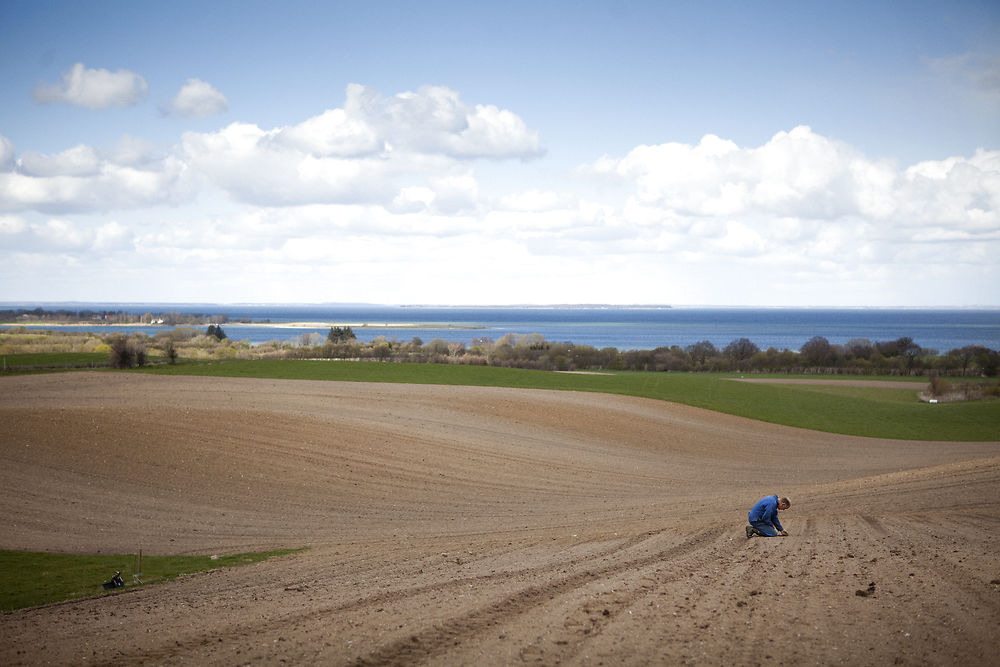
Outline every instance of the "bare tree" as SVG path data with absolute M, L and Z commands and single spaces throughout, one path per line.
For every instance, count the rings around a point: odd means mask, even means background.
M 803 357 L 810 365 L 818 367 L 824 367 L 830 365 L 833 358 L 833 349 L 827 338 L 820 336 L 815 336 L 810 339 L 801 347 L 800 352 Z
M 688 354 L 694 363 L 700 366 L 704 365 L 708 359 L 713 358 L 719 354 L 716 348 L 709 340 L 704 340 L 691 345 L 686 348 Z
M 752 356 L 760 351 L 759 347 L 747 338 L 739 338 L 728 344 L 723 350 L 724 355 L 737 364 L 741 364 L 749 360 Z

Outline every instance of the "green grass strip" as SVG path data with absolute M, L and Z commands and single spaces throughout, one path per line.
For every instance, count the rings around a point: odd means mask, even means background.
M 137 586 L 165 582 L 186 575 L 218 568 L 243 566 L 300 550 L 290 549 L 220 556 L 213 560 L 211 556 L 157 556 L 143 555 L 141 585 L 132 576 L 138 572 L 138 554 L 104 555 L 78 555 L 0 550 L 0 611 L 6 612 L 18 609 L 103 594 L 114 594 L 133 589 Z M 125 587 L 107 591 L 101 586 L 119 570 L 125 582 Z
M 0 355 L 0 369 L 5 366 L 9 369 L 21 367 L 51 367 L 74 366 L 80 367 L 91 366 L 107 366 L 109 357 L 107 353 L 75 352 L 57 353 L 16 353 Z
M 860 387 L 743 383 L 733 381 L 733 374 L 630 372 L 619 372 L 608 375 L 575 374 L 490 367 L 437 364 L 285 360 L 197 362 L 147 368 L 139 371 L 160 374 L 281 379 L 322 380 L 506 387 L 601 392 L 665 400 L 763 421 L 821 431 L 860 436 L 911 440 L 972 441 L 1000 441 L 1000 401 L 993 399 L 962 403 L 930 404 L 918 401 L 917 393 L 928 385 L 925 379 L 914 379 L 913 390 Z M 829 379 L 810 375 L 811 379 Z M 902 378 L 866 378 L 898 380 Z

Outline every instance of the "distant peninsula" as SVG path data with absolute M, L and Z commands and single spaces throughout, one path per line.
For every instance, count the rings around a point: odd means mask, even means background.
M 593 310 L 601 309 L 610 310 L 638 310 L 642 309 L 653 310 L 671 309 L 672 305 L 648 304 L 539 304 L 477 305 L 446 305 L 424 304 L 401 304 L 399 308 L 427 308 L 450 309 L 473 309 L 477 308 L 486 309 L 570 309 Z

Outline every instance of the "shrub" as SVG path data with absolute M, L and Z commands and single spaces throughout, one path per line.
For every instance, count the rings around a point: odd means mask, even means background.
M 144 366 L 147 360 L 145 343 L 141 340 L 118 335 L 113 338 L 109 345 L 110 348 L 109 359 L 111 366 L 117 368 L 131 368 Z
M 932 396 L 938 397 L 943 396 L 951 391 L 951 385 L 942 378 L 935 374 L 930 375 L 930 392 Z

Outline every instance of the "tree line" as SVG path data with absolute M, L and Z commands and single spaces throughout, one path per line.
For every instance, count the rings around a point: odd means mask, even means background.
M 496 340 L 484 337 L 473 339 L 470 345 L 437 338 L 426 343 L 417 337 L 405 342 L 380 336 L 368 343 L 359 342 L 350 329 L 332 328 L 324 342 L 305 336 L 298 346 L 286 350 L 286 356 L 302 358 L 332 358 L 389 361 L 472 364 L 547 370 L 605 370 L 747 372 L 900 375 L 996 376 L 1000 370 L 1000 353 L 983 346 L 965 346 L 940 355 L 936 350 L 922 348 L 910 337 L 874 342 L 859 338 L 842 345 L 830 343 L 824 336 L 813 337 L 798 351 L 772 348 L 762 349 L 747 338 L 738 338 L 720 349 L 708 340 L 685 346 L 664 346 L 649 350 L 620 351 L 613 347 L 598 349 L 591 346 L 547 341 L 540 334 L 522 335 L 508 334 Z
M 160 313 L 147 312 L 143 314 L 121 311 L 83 309 L 79 310 L 61 309 L 49 310 L 40 308 L 30 309 L 0 309 L 0 322 L 17 324 L 33 322 L 47 322 L 63 324 L 83 323 L 118 324 L 153 324 L 170 326 L 187 325 L 197 325 L 209 323 L 225 323 L 230 320 L 226 314 L 216 314 L 180 313 L 172 311 Z
M 468 344 L 436 338 L 426 342 L 417 336 L 407 341 L 380 336 L 369 342 L 359 341 L 351 327 L 331 327 L 326 337 L 314 332 L 304 333 L 296 340 L 274 340 L 259 344 L 230 339 L 220 325 L 213 323 L 203 330 L 189 325 L 163 329 L 151 337 L 142 333 L 105 335 L 86 332 L 48 332 L 54 351 L 106 351 L 112 366 L 131 367 L 155 361 L 185 359 L 308 359 L 313 358 L 483 365 L 557 371 L 617 371 L 781 373 L 978 377 L 996 377 L 1000 371 L 1000 352 L 976 344 L 941 352 L 924 348 L 908 337 L 874 342 L 861 338 L 835 345 L 820 335 L 810 339 L 797 351 L 772 348 L 762 349 L 748 338 L 737 338 L 721 348 L 706 340 L 685 346 L 674 345 L 645 350 L 624 350 L 550 341 L 538 334 L 523 335 L 507 334 L 495 340 L 488 337 L 473 338 Z M 6 353 L 21 352 L 47 344 L 36 336 L 20 336 L 17 329 L 10 331 L 2 347 Z M 10 342 L 20 337 L 23 341 L 14 345 Z
M 508 334 L 497 339 L 477 337 L 468 344 L 436 338 L 425 343 L 419 336 L 406 341 L 380 336 L 369 342 L 360 342 L 350 327 L 331 327 L 325 340 L 317 333 L 303 334 L 297 342 L 275 341 L 254 346 L 228 339 L 221 326 L 213 324 L 201 336 L 189 327 L 158 333 L 152 342 L 174 360 L 193 344 L 216 353 L 221 346 L 227 358 L 313 358 L 481 365 L 543 370 L 717 372 L 889 375 L 907 376 L 940 375 L 967 377 L 996 377 L 1000 371 L 1000 352 L 976 345 L 953 349 L 944 354 L 920 346 L 910 337 L 874 342 L 859 337 L 844 344 L 832 344 L 823 336 L 814 336 L 797 351 L 773 348 L 762 349 L 747 338 L 738 338 L 721 348 L 706 340 L 686 346 L 664 346 L 649 350 L 626 350 L 548 341 L 539 334 L 522 335 Z

